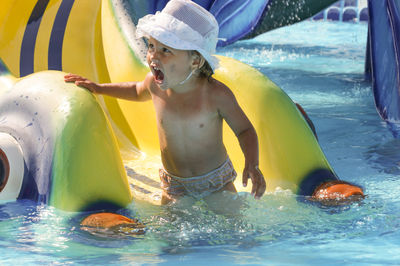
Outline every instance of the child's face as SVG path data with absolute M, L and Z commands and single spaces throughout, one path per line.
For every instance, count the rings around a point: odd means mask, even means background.
M 193 60 L 189 52 L 185 50 L 179 50 L 171 48 L 163 44 L 152 38 L 148 39 L 149 45 L 147 55 L 147 62 L 153 74 L 155 82 L 160 86 L 160 88 L 165 90 L 169 88 L 173 88 L 177 86 L 191 73 Z

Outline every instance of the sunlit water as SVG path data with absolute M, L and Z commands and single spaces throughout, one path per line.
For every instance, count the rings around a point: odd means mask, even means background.
M 376 112 L 373 100 L 370 83 L 364 80 L 364 60 L 367 25 L 307 21 L 303 23 L 271 32 L 248 41 L 243 41 L 219 50 L 220 54 L 236 58 L 257 68 L 288 93 L 290 97 L 304 107 L 315 124 L 321 146 L 333 168 L 341 178 L 363 186 L 368 197 L 360 203 L 338 207 L 325 207 L 308 203 L 287 191 L 278 191 L 268 194 L 258 202 L 245 193 L 225 200 L 243 202 L 237 213 L 224 214 L 216 213 L 203 202 L 198 202 L 193 205 L 183 203 L 173 207 L 157 207 L 141 202 L 134 203 L 121 213 L 138 217 L 148 228 L 145 236 L 131 237 L 122 235 L 117 237 L 94 236 L 80 229 L 79 222 L 85 214 L 67 213 L 48 206 L 38 206 L 29 201 L 0 204 L 0 265 L 35 264 L 111 264 L 224 265 L 241 264 L 252 265 L 319 264 L 323 265 L 352 264 L 400 264 L 400 177 L 400 142 L 394 139 Z

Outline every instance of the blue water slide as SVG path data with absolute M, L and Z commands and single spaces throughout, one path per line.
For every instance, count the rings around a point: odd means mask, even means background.
M 220 27 L 220 32 L 219 37 L 221 38 L 218 44 L 220 47 L 234 42 L 249 34 L 256 26 L 259 22 L 264 12 L 267 12 L 267 5 L 271 0 L 195 0 L 193 1 L 210 11 L 216 18 Z M 141 0 L 130 0 L 129 3 L 135 14 L 134 21 L 139 18 L 149 13 L 153 14 L 158 11 L 160 11 L 164 8 L 168 1 L 169 0 L 153 0 L 145 2 Z
M 388 125 L 393 134 L 396 138 L 400 138 L 400 69 L 399 65 L 400 59 L 400 1 L 396 0 L 368 0 L 369 10 L 369 30 L 367 56 L 369 56 L 368 63 L 370 68 L 374 95 L 376 107 L 379 114 Z
M 214 2 L 209 11 L 213 14 L 219 23 L 220 31 L 219 37 L 221 38 L 219 41 L 219 45 L 226 45 L 234 42 L 245 36 L 253 30 L 258 23 L 263 13 L 267 11 L 266 8 L 269 0 L 245 0 L 241 1 L 233 0 L 219 0 Z
M 286 26 L 311 17 L 335 2 L 335 0 L 308 0 L 298 1 L 276 0 L 192 0 L 211 12 L 216 18 L 219 24 L 220 29 L 218 46 L 224 46 L 244 38 L 250 38 L 279 27 Z M 153 14 L 163 9 L 169 0 L 122 0 L 132 16 L 132 20 L 136 23 L 139 18 L 149 14 Z

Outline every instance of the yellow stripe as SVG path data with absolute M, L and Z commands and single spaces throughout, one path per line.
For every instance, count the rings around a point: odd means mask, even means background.
M 10 0 L 6 1 L 8 0 L 3 0 L 1 4 L 0 15 L 0 22 L 2 22 L 5 18 L 6 17 L 8 16 L 12 5 L 13 5 L 13 1 Z
M 104 50 L 106 58 L 107 68 L 109 72 L 113 77 L 118 77 L 114 80 L 123 81 L 132 81 L 136 77 L 145 75 L 148 71 L 148 68 L 135 59 L 132 53 L 133 53 L 128 46 L 126 41 L 120 31 L 116 22 L 111 5 L 110 0 L 102 0 L 102 31 Z M 121 100 L 113 100 L 116 101 L 107 103 L 108 109 L 114 121 L 129 140 L 135 145 L 140 148 L 137 144 L 138 137 L 135 132 L 136 130 L 135 124 L 123 114 L 123 107 L 132 105 L 133 102 Z M 143 119 L 140 117 L 146 117 L 148 113 L 153 109 L 152 105 L 148 103 L 133 103 L 143 106 L 142 114 L 138 114 L 136 121 L 138 122 Z M 157 136 L 153 134 L 147 137 L 151 138 Z M 158 149 L 154 150 L 158 155 Z M 141 138 L 144 136 L 138 136 Z
M 63 65 L 63 71 L 77 73 L 90 79 L 97 81 L 105 81 L 100 77 L 108 76 L 103 74 L 107 72 L 103 69 L 99 76 L 99 68 L 105 67 L 104 58 L 99 55 L 101 51 L 101 30 L 99 21 L 100 11 L 100 6 L 101 2 L 96 0 L 78 0 L 74 2 L 68 21 L 64 37 L 63 46 L 63 53 L 62 57 Z

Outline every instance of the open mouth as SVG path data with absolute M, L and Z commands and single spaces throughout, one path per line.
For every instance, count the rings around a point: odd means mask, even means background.
M 162 71 L 158 68 L 153 66 L 152 69 L 153 67 L 153 71 L 156 82 L 161 83 L 164 79 L 164 75 Z

